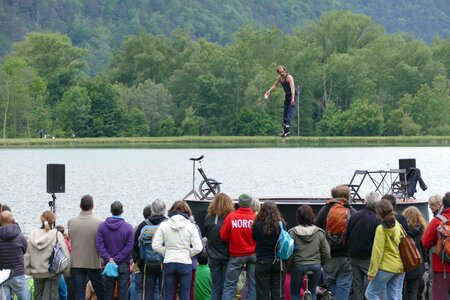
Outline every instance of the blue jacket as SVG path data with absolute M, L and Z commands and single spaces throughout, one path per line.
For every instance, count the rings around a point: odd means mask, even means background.
M 26 253 L 27 247 L 27 242 L 22 233 L 18 224 L 14 224 L 6 226 L 0 226 L 0 269 L 10 269 L 14 271 L 14 276 L 23 275 L 24 273 L 24 253 Z
M 128 223 L 122 218 L 113 216 L 114 217 L 109 217 L 99 225 L 96 243 L 96 247 L 98 252 L 105 264 L 106 264 L 112 256 L 116 264 L 125 263 L 129 264 L 131 252 L 133 250 L 134 234 L 132 225 Z

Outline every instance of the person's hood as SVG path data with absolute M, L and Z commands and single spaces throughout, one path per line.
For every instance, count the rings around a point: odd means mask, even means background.
M 168 221 L 169 227 L 173 229 L 174 230 L 180 231 L 181 230 L 190 224 L 191 224 L 191 221 L 184 216 L 179 214 L 174 214 L 176 215 L 171 216 Z
M 149 222 L 153 225 L 158 225 L 162 222 L 167 220 L 167 217 L 166 217 L 162 215 L 154 215 L 148 218 Z
M 383 222 L 381 222 L 381 224 L 384 230 L 385 234 L 386 234 L 391 237 L 393 236 L 396 231 L 396 228 L 399 226 L 401 226 L 400 223 L 397 222 L 399 221 L 395 221 L 395 225 L 391 227 L 389 227 L 389 225 Z
M 106 226 L 111 230 L 113 231 L 117 231 L 122 225 L 125 221 L 124 219 L 120 217 L 112 216 L 113 217 L 108 217 L 105 221 Z
M 311 226 L 299 226 L 301 225 L 294 227 L 292 230 L 298 237 L 306 242 L 310 242 L 316 237 L 314 237 L 317 231 L 322 230 L 318 227 L 313 225 Z
M 56 241 L 56 236 L 57 232 L 56 228 L 49 231 L 48 232 L 43 229 L 39 229 L 32 232 L 29 237 L 29 243 L 35 248 L 39 250 L 41 250 L 46 248 Z
M 13 225 L 1 226 L 0 227 L 0 239 L 5 240 L 11 240 L 17 237 L 21 232 L 20 228 L 18 224 L 11 224 Z

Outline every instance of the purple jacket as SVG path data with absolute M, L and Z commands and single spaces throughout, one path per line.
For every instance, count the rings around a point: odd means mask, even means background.
M 133 248 L 134 234 L 132 225 L 126 222 L 123 218 L 113 216 L 108 218 L 99 225 L 96 243 L 96 249 L 106 265 L 110 258 L 113 258 L 116 264 L 124 263 L 129 264 L 130 262 L 130 255 Z

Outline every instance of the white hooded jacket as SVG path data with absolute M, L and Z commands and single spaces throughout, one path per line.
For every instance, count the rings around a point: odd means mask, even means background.
M 197 227 L 189 220 L 179 214 L 171 216 L 167 221 L 160 224 L 156 232 L 152 242 L 152 249 L 164 256 L 164 263 L 174 263 L 191 264 L 192 262 L 191 257 L 194 256 L 202 251 L 203 247 Z

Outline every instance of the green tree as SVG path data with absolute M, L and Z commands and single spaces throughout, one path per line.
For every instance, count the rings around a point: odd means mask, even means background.
M 122 101 L 125 101 L 128 109 L 137 108 L 144 113 L 146 122 L 148 126 L 150 135 L 154 136 L 158 136 L 158 127 L 160 122 L 168 117 L 173 111 L 173 106 L 171 96 L 168 90 L 161 84 L 155 84 L 155 82 L 150 79 L 126 89 L 126 95 L 121 95 L 122 98 L 127 98 Z
M 29 67 L 23 59 L 11 57 L 7 59 L 4 64 L 0 66 L 0 89 L 4 91 L 0 95 L 0 103 L 2 110 L 2 114 L 0 118 L 2 121 L 2 134 L 3 138 L 9 137 L 30 137 L 38 133 L 40 128 L 49 129 L 49 116 L 45 111 L 44 98 L 45 100 L 46 87 L 45 82 L 41 79 L 33 68 Z
M 91 111 L 90 113 L 91 119 L 88 125 L 90 129 L 89 136 L 103 136 L 110 137 L 123 135 L 122 134 L 125 109 L 120 101 L 118 92 L 114 89 L 113 85 L 109 83 L 105 77 L 98 77 L 85 84 L 91 101 Z
M 47 101 L 51 106 L 61 100 L 63 94 L 70 86 L 76 83 L 77 78 L 82 70 L 87 66 L 86 62 L 87 50 L 79 48 L 73 46 L 70 39 L 66 36 L 56 33 L 28 33 L 24 40 L 13 44 L 14 51 L 13 55 L 23 59 L 38 72 L 39 75 L 47 82 L 49 95 Z
M 186 109 L 185 113 L 185 117 L 181 124 L 181 133 L 184 135 L 190 135 L 192 136 L 199 135 L 199 123 L 198 118 L 195 114 L 194 108 L 190 107 Z
M 439 132 L 439 128 L 441 127 L 450 125 L 450 118 L 448 117 L 450 113 L 450 101 L 449 90 L 446 77 L 441 76 L 437 76 L 430 87 L 425 83 L 413 98 L 411 103 L 412 107 L 410 110 L 412 119 L 419 125 L 421 126 L 424 131 L 428 133 Z
M 377 104 L 368 102 L 368 100 L 365 99 L 361 100 L 356 100 L 351 106 L 345 113 L 345 121 L 343 125 L 343 131 L 344 135 L 357 136 L 374 136 L 381 135 L 383 131 L 383 125 L 384 121 L 381 109 Z
M 236 120 L 231 123 L 231 132 L 235 135 L 245 136 L 270 135 L 276 135 L 279 127 L 277 123 L 271 120 L 269 116 L 263 113 L 257 113 L 245 108 L 240 112 L 239 116 Z
M 336 105 L 331 101 L 326 108 L 324 113 L 322 117 L 319 122 L 317 122 L 316 134 L 323 136 L 338 136 L 343 134 L 344 129 L 345 117 L 346 117 L 344 112 L 336 107 Z
M 91 107 L 91 101 L 88 95 L 88 91 L 85 87 L 73 86 L 65 92 L 62 99 L 55 107 L 55 114 L 58 121 L 58 124 L 65 133 L 67 135 L 71 136 L 72 134 L 80 137 L 84 137 L 88 136 L 90 130 L 89 126 Z
M 158 135 L 161 136 L 174 136 L 176 135 L 176 131 L 175 122 L 172 116 L 169 116 L 165 119 L 160 121 L 158 125 L 159 129 L 158 130 Z
M 147 122 L 145 113 L 138 109 L 139 108 L 133 107 L 127 115 L 126 118 L 126 123 L 124 131 L 126 136 L 148 136 L 149 132 L 149 127 Z

